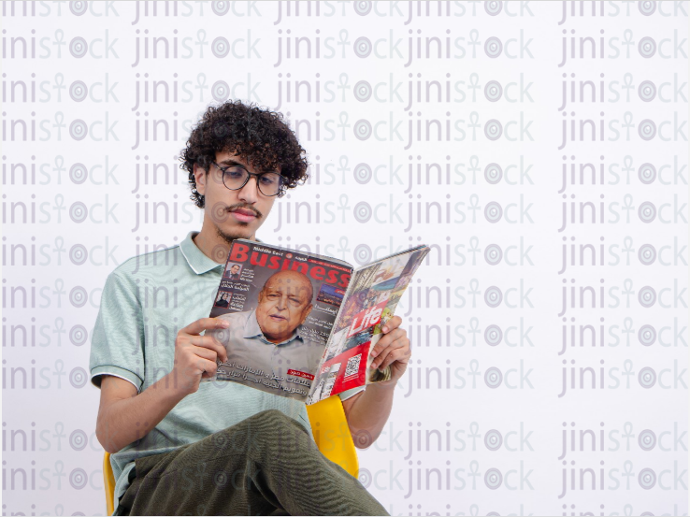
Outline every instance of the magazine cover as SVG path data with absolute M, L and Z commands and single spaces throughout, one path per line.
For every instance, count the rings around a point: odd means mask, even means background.
M 418 267 L 429 251 L 428 247 L 420 246 L 355 270 L 353 276 L 328 340 L 323 359 L 306 403 L 311 404 L 349 389 L 390 378 L 390 367 L 382 371 L 371 368 L 370 351 L 382 336 L 381 328 L 394 314 L 395 308 Z
M 312 254 L 301 253 L 253 241 L 237 239 L 231 248 L 210 315 L 230 322 L 230 328 L 210 330 L 205 333 L 214 336 L 227 348 L 228 360 L 219 364 L 215 379 L 235 381 L 271 393 L 306 400 L 349 282 L 352 268 L 344 262 Z
M 419 265 L 429 251 L 428 247 L 420 246 L 393 255 L 353 271 L 350 265 L 337 259 L 299 252 L 239 238 L 231 247 L 210 315 L 230 322 L 230 328 L 208 330 L 225 348 L 228 354 L 227 362 L 218 362 L 217 376 L 201 381 L 220 380 L 234 381 L 271 393 L 297 399 L 310 404 L 349 389 L 391 378 L 390 366 L 381 371 L 371 368 L 370 350 L 382 336 L 381 326 L 392 317 L 396 306 Z

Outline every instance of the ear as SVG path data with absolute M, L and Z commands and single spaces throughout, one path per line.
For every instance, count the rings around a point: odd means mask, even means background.
M 197 192 L 202 195 L 205 195 L 206 180 L 207 174 L 206 176 L 206 171 L 202 167 L 195 163 L 193 166 L 193 172 L 195 177 L 196 187 Z

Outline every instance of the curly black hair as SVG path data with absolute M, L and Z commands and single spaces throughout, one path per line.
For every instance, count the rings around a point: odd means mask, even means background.
M 280 167 L 281 174 L 285 179 L 284 187 L 289 189 L 304 183 L 308 177 L 307 171 L 309 164 L 306 158 L 306 152 L 298 142 L 295 134 L 284 121 L 281 113 L 262 109 L 251 103 L 247 105 L 238 100 L 233 101 L 229 100 L 219 105 L 211 105 L 191 132 L 185 148 L 180 154 L 180 168 L 189 172 L 189 185 L 192 191 L 190 198 L 200 209 L 205 206 L 205 198 L 197 191 L 193 168 L 195 163 L 208 172 L 211 162 L 215 160 L 217 152 L 227 152 L 238 155 L 255 169 L 259 171 L 275 170 Z

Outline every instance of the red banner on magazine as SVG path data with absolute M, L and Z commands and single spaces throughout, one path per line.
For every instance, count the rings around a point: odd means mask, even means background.
M 381 315 L 387 304 L 387 300 L 384 301 L 359 313 L 353 318 L 352 323 L 348 331 L 347 336 L 348 338 L 366 329 L 374 326 L 378 324 L 381 318 Z
M 335 380 L 331 393 L 333 395 L 365 384 L 366 368 L 368 357 L 370 341 L 352 348 L 342 353 L 330 360 L 323 363 L 322 367 L 322 371 L 330 368 L 333 364 L 342 363 Z
M 288 369 L 287 374 L 288 375 L 296 376 L 304 378 L 310 380 L 314 380 L 314 375 L 301 371 L 292 369 Z

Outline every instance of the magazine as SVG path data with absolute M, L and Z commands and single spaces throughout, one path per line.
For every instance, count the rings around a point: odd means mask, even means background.
M 311 404 L 350 389 L 389 379 L 391 375 L 390 366 L 381 371 L 371 367 L 370 351 L 382 336 L 381 328 L 394 314 L 395 308 L 418 267 L 429 251 L 429 247 L 422 245 L 394 254 L 356 269 L 346 262 L 330 257 L 288 249 L 244 239 L 236 239 L 230 249 L 210 317 L 230 321 L 229 328 L 207 330 L 205 334 L 214 336 L 227 350 L 227 362 L 216 361 L 218 366 L 215 376 L 201 381 L 225 380 L 237 382 L 267 392 L 296 399 Z

